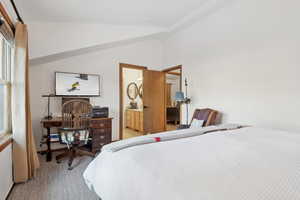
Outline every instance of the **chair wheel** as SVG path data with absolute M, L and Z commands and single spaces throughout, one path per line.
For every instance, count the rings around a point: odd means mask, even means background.
M 56 163 L 59 164 L 62 162 L 59 160 L 57 160 Z
M 73 167 L 68 167 L 68 170 L 73 170 Z

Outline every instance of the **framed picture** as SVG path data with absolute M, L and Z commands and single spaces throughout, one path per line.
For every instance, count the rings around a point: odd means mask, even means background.
M 58 96 L 100 96 L 100 75 L 86 74 L 77 73 L 61 72 L 55 72 L 55 95 Z

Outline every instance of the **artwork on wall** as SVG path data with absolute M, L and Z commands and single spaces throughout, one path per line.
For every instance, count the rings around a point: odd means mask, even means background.
M 55 75 L 55 94 L 58 96 L 100 96 L 100 76 L 98 75 L 87 74 L 73 73 L 60 72 L 56 72 Z

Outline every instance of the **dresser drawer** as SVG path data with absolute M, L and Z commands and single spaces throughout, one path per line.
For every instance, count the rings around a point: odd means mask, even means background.
M 107 132 L 105 133 L 100 133 L 102 134 L 96 133 L 92 133 L 92 140 L 104 140 L 109 139 L 110 141 L 111 137 L 111 132 Z
M 92 120 L 90 123 L 91 128 L 99 129 L 106 128 L 111 128 L 112 124 L 111 125 L 111 120 Z
M 110 135 L 111 133 L 111 128 L 92 128 L 91 130 L 92 136 L 97 135 L 102 135 L 105 134 L 103 135 L 107 134 Z

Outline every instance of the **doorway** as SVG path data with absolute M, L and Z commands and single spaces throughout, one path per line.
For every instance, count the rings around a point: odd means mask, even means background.
M 128 64 L 120 63 L 119 67 L 120 89 L 120 113 L 119 136 L 120 140 L 152 133 L 162 132 L 166 130 L 165 88 L 165 72 L 152 70 L 148 70 L 147 67 Z
M 147 67 L 129 64 L 120 63 L 119 68 L 119 78 L 120 82 L 119 86 L 120 90 L 119 94 L 120 98 L 120 110 L 119 133 L 120 140 L 143 135 L 177 129 L 177 127 L 180 123 L 181 119 L 181 114 L 180 106 L 176 103 L 175 98 L 176 92 L 181 91 L 182 73 L 182 69 L 181 65 L 166 69 L 162 71 L 148 70 Z
M 120 129 L 119 128 L 120 135 L 120 139 L 126 139 L 143 135 L 144 134 L 143 123 L 143 100 L 142 96 L 143 90 L 143 71 L 148 69 L 147 67 L 135 65 L 120 63 L 119 67 L 120 85 L 119 83 L 120 91 L 120 125 L 119 123 Z
M 168 131 L 177 129 L 181 122 L 181 108 L 180 104 L 176 101 L 176 92 L 181 92 L 182 90 L 182 65 L 178 65 L 178 66 L 171 67 L 164 70 L 163 71 L 165 74 L 165 96 L 166 121 L 166 130 Z

